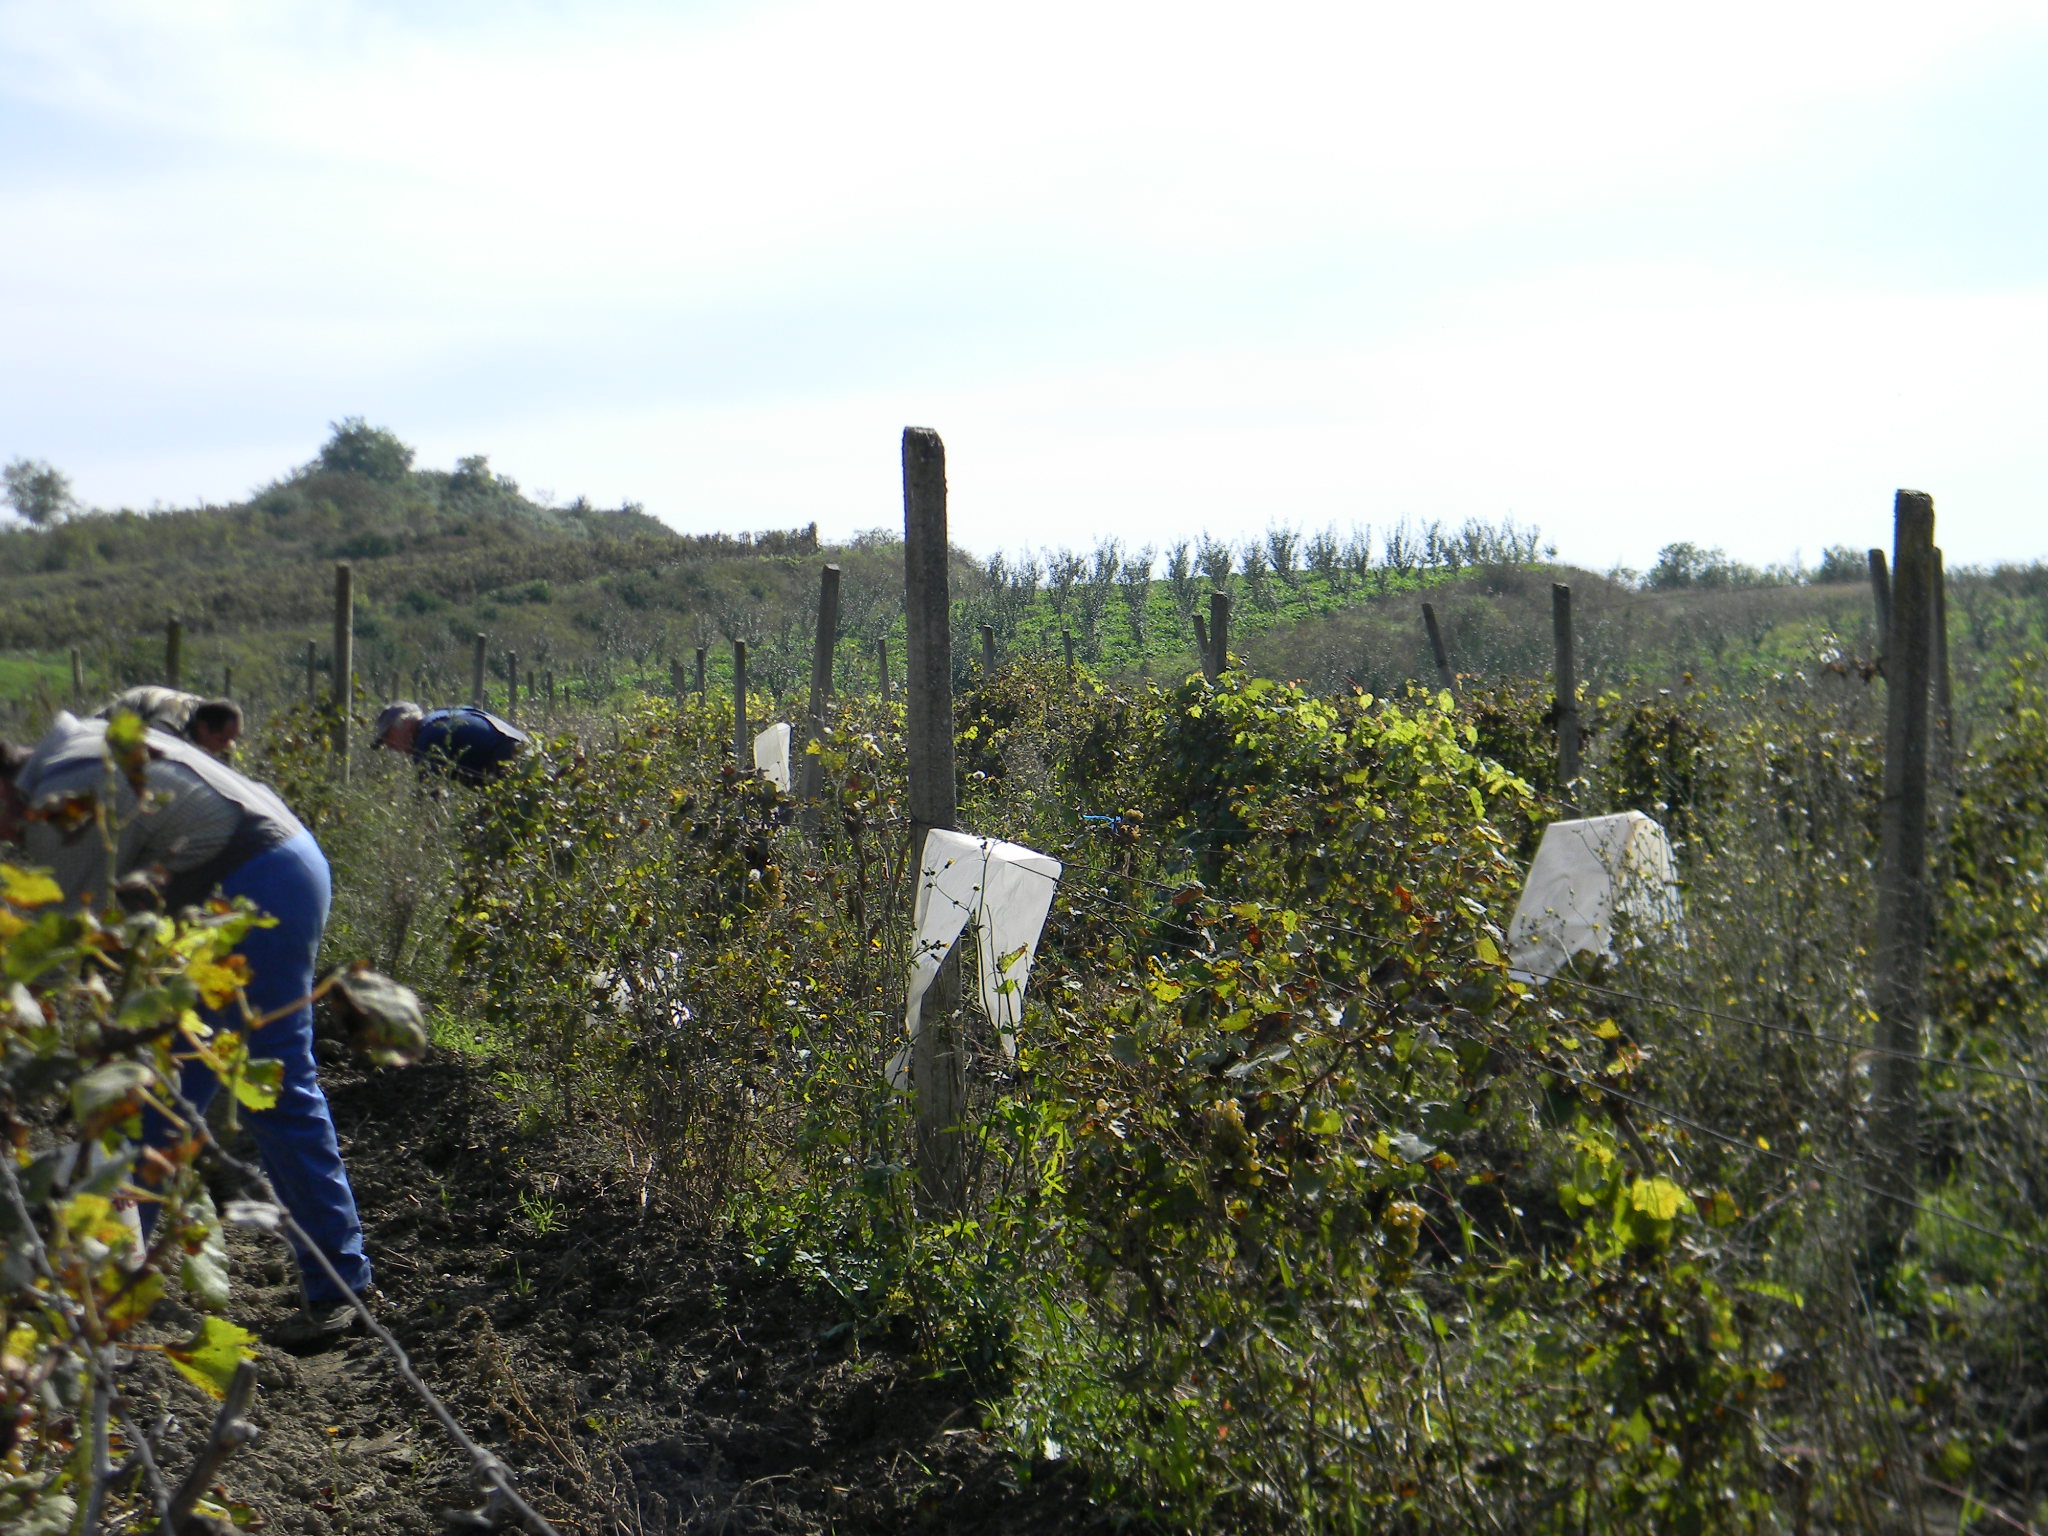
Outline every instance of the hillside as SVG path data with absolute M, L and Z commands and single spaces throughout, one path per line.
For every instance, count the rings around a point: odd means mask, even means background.
M 412 468 L 413 451 L 386 430 L 349 420 L 310 461 L 238 504 L 156 512 L 90 511 L 49 527 L 0 530 L 0 706 L 61 698 L 70 688 L 69 648 L 80 648 L 89 695 L 163 678 L 165 621 L 183 619 L 186 684 L 233 691 L 260 706 L 303 697 L 309 642 L 322 692 L 330 663 L 333 563 L 354 566 L 357 670 L 366 692 L 467 696 L 475 636 L 485 634 L 494 696 L 513 657 L 540 682 L 551 672 L 580 697 L 608 697 L 627 686 L 664 690 L 668 667 L 706 646 L 713 684 L 729 679 L 731 640 L 749 640 L 751 686 L 777 703 L 808 686 L 819 565 L 841 565 L 840 687 L 873 690 L 879 641 L 902 667 L 901 544 L 885 529 L 828 547 L 809 529 L 681 536 L 635 506 L 547 505 L 473 455 L 449 470 Z M 1477 680 L 1545 677 L 1551 664 L 1550 583 L 1573 584 L 1580 678 L 1597 694 L 1710 682 L 1740 689 L 1787 669 L 1856 670 L 1876 652 L 1871 600 L 1857 551 L 1830 550 L 1818 570 L 1746 568 L 1688 543 L 1672 544 L 1648 575 L 1600 575 L 1545 565 L 1538 531 L 1471 521 L 1458 529 L 1402 523 L 1303 534 L 1280 525 L 1236 542 L 1202 534 L 1160 550 L 1103 538 L 1089 548 L 954 556 L 957 676 L 970 682 L 986 624 L 1000 654 L 1060 658 L 1070 636 L 1076 659 L 1104 677 L 1174 679 L 1196 668 L 1195 623 L 1216 588 L 1233 594 L 1232 651 L 1254 671 L 1331 692 L 1357 687 L 1384 697 L 1437 676 L 1418 615 L 1422 588 L 1435 600 L 1454 671 Z M 2048 639 L 2048 570 L 2035 566 L 1950 573 L 1957 687 L 1968 696 L 1999 661 Z

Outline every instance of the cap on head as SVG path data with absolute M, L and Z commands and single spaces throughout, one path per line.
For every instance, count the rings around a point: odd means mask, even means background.
M 168 687 L 149 685 L 128 689 L 110 701 L 97 712 L 99 717 L 110 719 L 117 710 L 128 710 L 140 716 L 147 727 L 182 736 L 188 727 L 194 708 L 203 702 L 198 696 Z
M 387 705 L 379 714 L 373 726 L 373 743 L 381 745 L 394 727 L 409 721 L 417 721 L 423 718 L 425 712 L 418 703 L 407 700 L 400 700 Z

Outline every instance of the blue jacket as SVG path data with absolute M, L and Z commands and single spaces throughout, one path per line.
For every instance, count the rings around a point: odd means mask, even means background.
M 449 771 L 464 782 L 477 783 L 502 773 L 530 743 L 530 737 L 516 726 L 479 706 L 460 706 L 430 711 L 421 719 L 411 755 L 422 764 Z

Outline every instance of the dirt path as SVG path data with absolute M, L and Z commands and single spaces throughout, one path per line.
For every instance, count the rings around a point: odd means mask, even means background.
M 981 1429 L 973 1400 L 896 1353 L 850 1344 L 832 1316 L 728 1249 L 689 1239 L 647 1213 L 595 1147 L 516 1136 L 513 1117 L 466 1058 L 440 1053 L 405 1073 L 333 1073 L 329 1087 L 384 1295 L 381 1315 L 467 1428 L 515 1469 L 523 1492 L 565 1531 L 891 1532 L 906 1531 L 1073 1532 L 1110 1527 L 1067 1467 L 1040 1467 L 1023 1482 Z M 369 1340 L 300 1360 L 265 1348 L 256 1414 L 265 1436 L 230 1464 L 225 1484 L 277 1531 L 392 1533 L 442 1530 L 441 1509 L 478 1503 L 467 1467 Z M 241 1272 L 261 1282 L 236 1296 L 236 1320 L 259 1327 L 283 1315 L 295 1297 L 276 1254 L 246 1251 Z M 164 1450 L 173 1472 L 187 1464 L 208 1410 L 189 1389 Z

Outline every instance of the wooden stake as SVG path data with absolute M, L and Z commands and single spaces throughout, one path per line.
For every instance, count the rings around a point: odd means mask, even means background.
M 232 665 L 224 665 L 220 698 L 233 698 L 233 670 Z
M 1874 1065 L 1876 1093 L 1870 1143 L 1878 1186 L 1886 1196 L 1871 1207 L 1871 1263 L 1877 1274 L 1888 1275 L 1910 1220 L 1910 1211 L 1898 1202 L 1912 1199 L 1917 1177 L 1922 1029 L 1927 1006 L 1926 973 L 1932 909 L 1927 879 L 1927 752 L 1934 581 L 1932 497 L 1902 489 L 1896 494 L 1888 641 L 1885 653 L 1886 733 L 1872 1001 L 1877 1017 L 1876 1042 L 1883 1054 Z
M 1876 628 L 1876 649 L 1881 658 L 1885 652 L 1888 644 L 1891 619 L 1892 584 L 1888 572 L 1885 552 L 1878 548 L 1868 550 L 1868 563 L 1873 592 Z
M 333 620 L 332 741 L 338 776 L 344 784 L 350 777 L 350 734 L 353 675 L 353 591 L 352 568 L 348 562 L 338 562 L 335 568 L 334 616 Z
M 700 702 L 705 698 L 707 690 L 708 647 L 698 645 L 695 649 L 695 692 Z
M 1560 799 L 1567 810 L 1577 811 L 1575 784 L 1581 772 L 1580 732 L 1576 682 L 1570 587 L 1565 584 L 1553 583 L 1553 633 L 1555 652 L 1555 721 Z
M 172 689 L 180 689 L 182 680 L 183 625 L 181 619 L 173 616 L 166 624 L 165 660 L 164 667 L 166 686 Z
M 85 684 L 82 652 L 78 646 L 70 647 L 71 688 L 74 708 L 83 708 L 85 696 Z
M 471 705 L 485 706 L 486 662 L 487 633 L 477 632 L 473 640 Z
M 804 741 L 805 747 L 824 736 L 833 688 L 833 674 L 837 648 L 840 599 L 841 567 L 827 563 L 821 571 L 817 618 Z M 807 803 L 816 799 L 820 789 L 822 769 L 819 759 L 805 750 L 798 785 L 799 796 Z M 805 829 L 815 833 L 820 822 L 814 809 L 805 810 Z
M 953 721 L 949 555 L 944 446 L 937 432 L 907 427 L 901 440 L 905 509 L 905 549 L 907 734 L 912 868 L 921 887 L 924 845 L 929 830 L 953 828 L 957 813 Z M 925 1200 L 941 1210 L 958 1210 L 966 1199 L 961 1127 L 965 1109 L 964 1053 L 957 1015 L 961 999 L 960 946 L 955 945 L 923 999 L 911 1070 L 916 1094 L 917 1150 L 920 1191 Z
M 547 709 L 551 716 L 555 711 L 557 706 L 556 679 L 552 669 L 544 671 Z
M 1213 678 L 1220 678 L 1230 667 L 1229 637 L 1232 600 L 1228 593 L 1217 591 L 1210 594 L 1209 641 L 1213 656 L 1212 669 L 1209 675 Z
M 1426 602 L 1422 604 L 1422 613 L 1427 634 L 1433 655 L 1441 689 L 1456 695 L 1455 679 L 1449 663 L 1438 620 L 1433 604 Z
M 995 639 L 992 625 L 984 623 L 979 628 L 982 656 L 983 681 L 993 676 L 995 669 Z
M 1935 734 L 1934 745 L 1936 776 L 1950 793 L 1955 789 L 1955 744 L 1952 689 L 1948 644 L 1944 557 L 1940 548 L 1934 548 L 1932 554 L 1931 624 L 1932 656 L 1931 660 Z
M 747 715 L 747 642 L 735 639 L 733 643 L 734 735 L 735 762 L 742 775 L 752 772 L 753 765 Z

